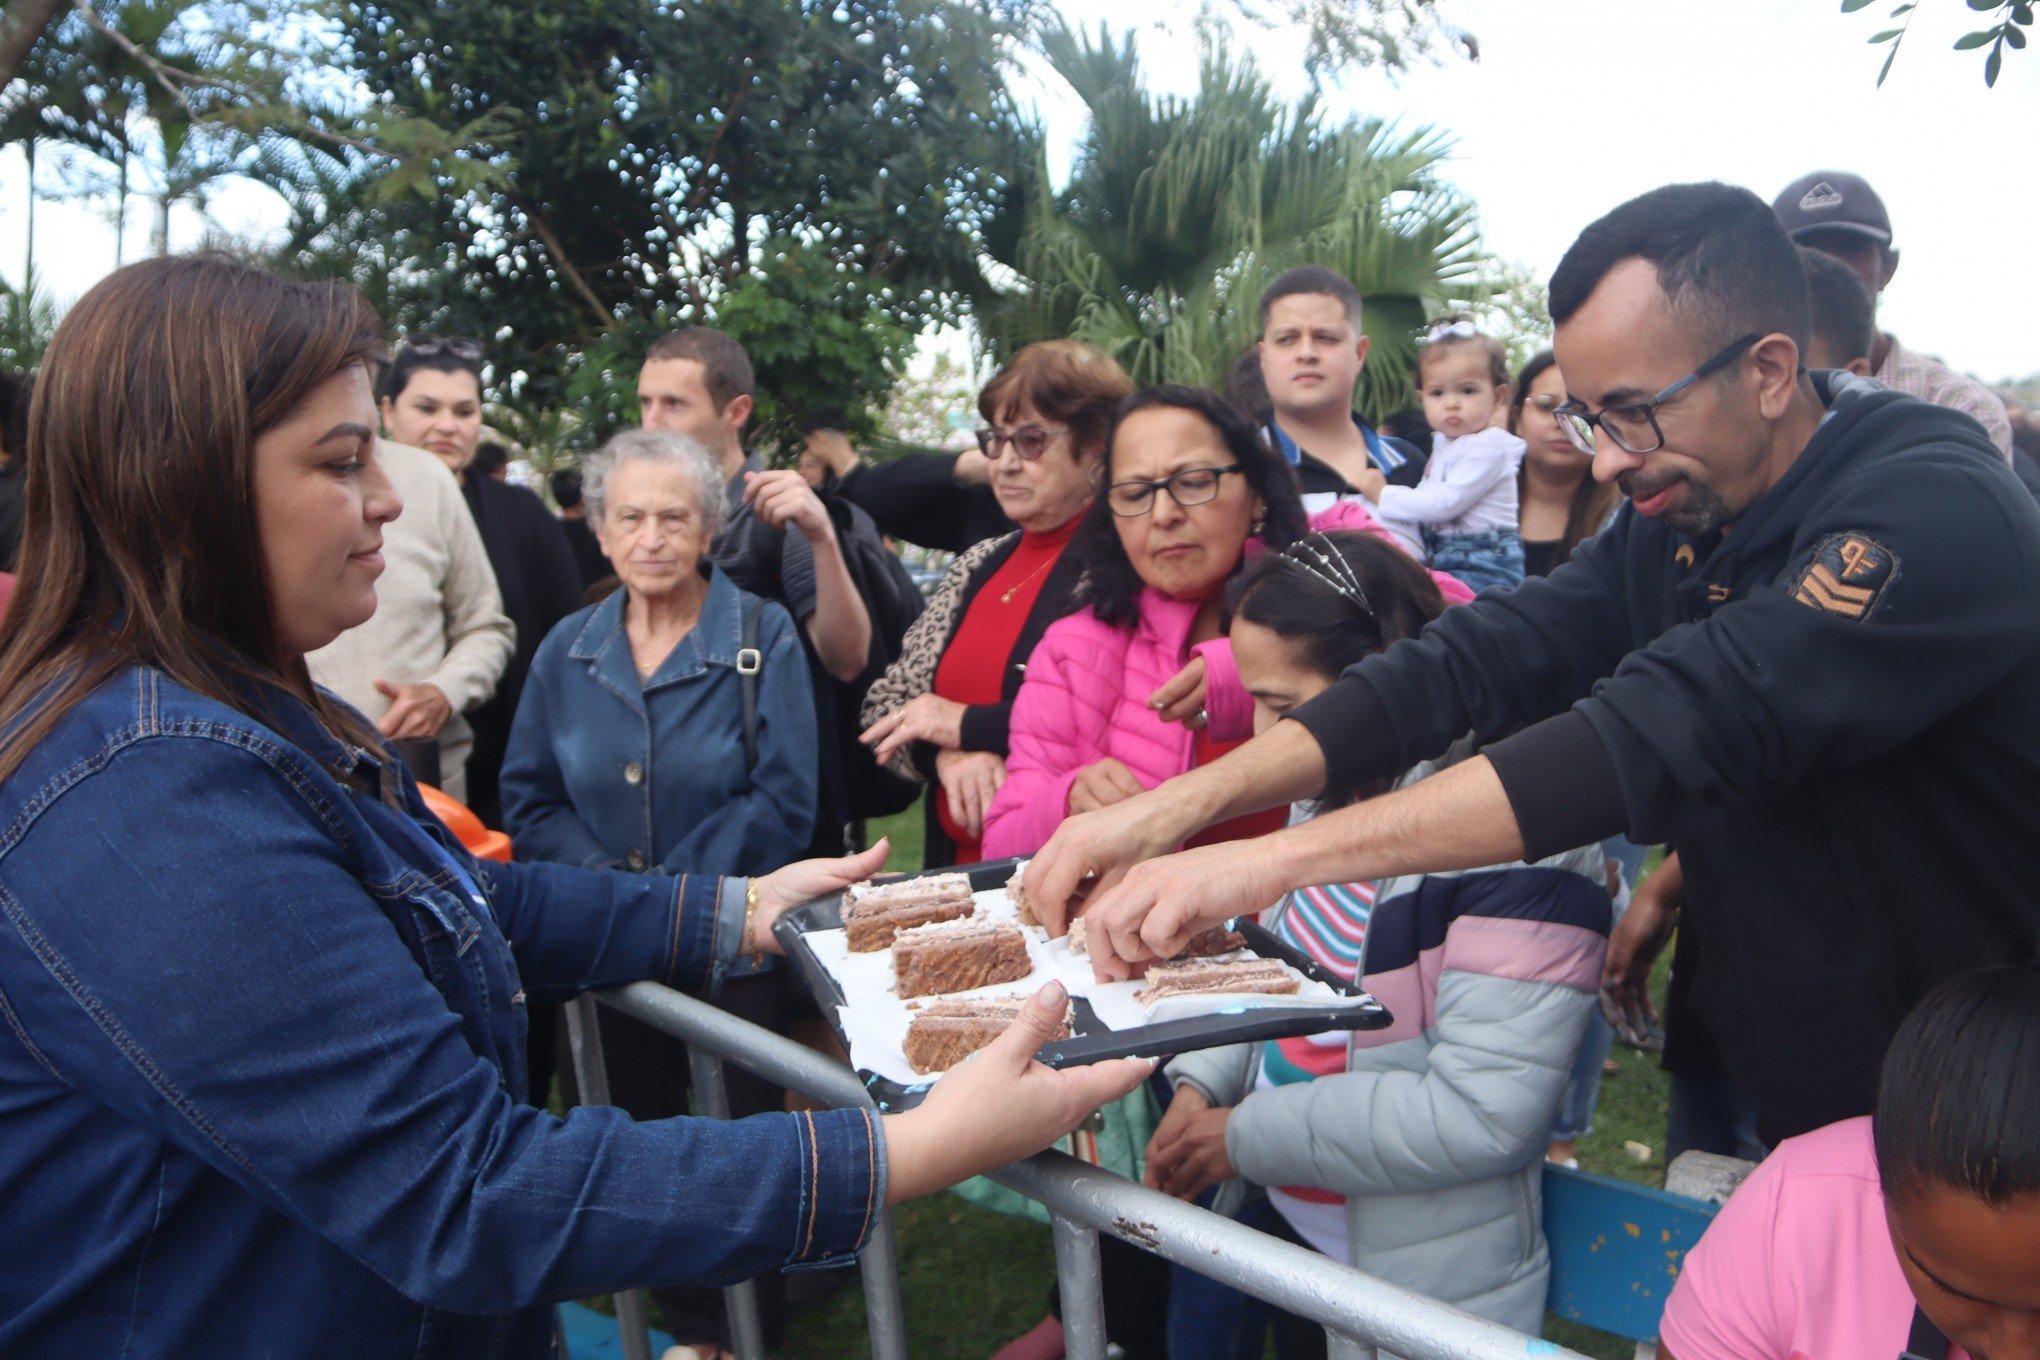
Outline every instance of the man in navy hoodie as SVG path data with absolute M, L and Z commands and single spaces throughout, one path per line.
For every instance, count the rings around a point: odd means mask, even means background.
M 2040 931 L 2040 511 L 1975 420 L 1841 373 L 1804 371 L 1809 296 L 1797 254 L 1765 203 L 1742 189 L 1708 183 L 1660 188 L 1618 208 L 1582 232 L 1550 282 L 1557 356 L 1570 396 L 1562 412 L 1599 478 L 1618 482 L 1630 504 L 1550 577 L 1450 610 L 1421 634 L 1364 661 L 1318 698 L 1239 751 L 1137 798 L 1068 822 L 1028 871 L 1032 904 L 1054 927 L 1081 883 L 1096 875 L 1089 935 L 1100 968 L 1121 974 L 1209 923 L 1262 907 L 1291 887 L 1535 859 L 1621 831 L 1680 850 L 1695 965 L 1688 998 L 1771 1141 L 1870 1110 L 1881 1053 L 1906 1009 L 1940 981 L 1990 961 L 2030 954 Z M 1482 755 L 1411 787 L 1264 837 L 1156 859 L 1203 825 L 1261 807 L 1365 785 L 1435 754 L 1470 729 L 1488 743 Z

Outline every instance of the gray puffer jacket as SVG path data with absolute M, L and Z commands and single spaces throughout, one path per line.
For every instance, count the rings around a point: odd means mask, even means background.
M 1194 1085 L 1216 1105 L 1238 1106 L 1226 1125 L 1227 1152 L 1243 1181 L 1263 1186 L 1307 1186 L 1346 1195 L 1352 1266 L 1534 1335 L 1542 1330 L 1550 1263 L 1541 1223 L 1541 1161 L 1599 985 L 1612 914 L 1602 855 L 1597 845 L 1529 864 L 1391 879 L 1382 883 L 1367 929 L 1362 964 L 1365 985 L 1394 1014 L 1391 1028 L 1353 1036 L 1344 1071 L 1257 1092 L 1263 1045 L 1246 1045 L 1182 1055 L 1167 1066 L 1171 1081 Z M 1252 1189 L 1235 1180 L 1217 1207 L 1234 1209 Z M 1439 768 L 1427 763 L 1404 777 L 1405 785 Z

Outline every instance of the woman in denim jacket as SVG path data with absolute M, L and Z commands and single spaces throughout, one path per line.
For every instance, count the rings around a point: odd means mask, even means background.
M 797 865 L 760 879 L 618 875 L 552 865 L 477 863 L 426 812 L 411 780 L 365 718 L 310 684 L 303 655 L 373 614 L 383 528 L 402 508 L 376 458 L 368 365 L 379 348 L 373 311 L 346 285 L 285 282 L 223 257 L 152 260 L 115 273 L 72 308 L 49 350 L 31 421 L 35 451 L 22 575 L 0 646 L 0 1356 L 42 1357 L 540 1357 L 550 1352 L 549 1301 L 667 1280 L 725 1281 L 771 1267 L 844 1260 L 862 1246 L 878 1209 L 1041 1147 L 1147 1074 L 1142 1062 L 1054 1074 L 1028 1060 L 1061 1011 L 1052 987 L 1005 1036 L 904 1116 L 858 1110 L 640 1124 L 607 1107 L 560 1118 L 522 1103 L 524 1004 L 644 979 L 712 986 L 762 949 L 783 906 L 873 871 L 883 854 Z
M 798 859 L 814 825 L 818 778 L 816 726 L 806 659 L 787 610 L 741 590 L 706 555 L 722 505 L 722 479 L 708 452 L 684 434 L 638 429 L 617 435 L 586 463 L 584 491 L 590 519 L 621 584 L 608 598 L 561 621 L 538 647 L 510 735 L 501 780 L 506 827 L 520 858 L 677 875 L 706 864 L 743 874 L 766 873 Z M 613 1103 L 640 1120 L 688 1113 L 689 1065 L 685 1044 L 632 1016 L 605 1016 L 601 1036 Z M 664 1288 L 653 1291 L 670 1331 L 698 1353 L 714 1354 L 727 1339 L 726 1313 L 718 1290 Z M 784 1035 L 794 1014 L 796 982 L 782 969 L 729 981 L 716 1002 L 731 1013 Z M 732 1114 L 738 1118 L 784 1108 L 784 1090 L 757 1075 L 734 1068 L 728 1082 Z M 784 1314 L 777 1272 L 759 1278 L 767 1346 L 779 1344 Z

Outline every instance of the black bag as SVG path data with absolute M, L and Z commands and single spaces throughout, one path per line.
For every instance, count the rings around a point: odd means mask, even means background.
M 885 543 L 869 513 L 846 500 L 825 498 L 848 571 L 871 620 L 871 646 L 866 668 L 854 683 L 834 683 L 838 722 L 838 738 L 849 817 L 854 820 L 893 815 L 914 804 L 923 785 L 880 766 L 860 740 L 860 711 L 868 688 L 900 654 L 906 631 L 925 609 L 925 601 L 908 571 Z

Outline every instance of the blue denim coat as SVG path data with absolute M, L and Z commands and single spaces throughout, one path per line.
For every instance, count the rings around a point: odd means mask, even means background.
M 15 1360 L 177 1357 L 538 1357 L 550 1352 L 547 1302 L 662 1281 L 731 1281 L 783 1264 L 839 1259 L 861 1247 L 886 1186 L 883 1144 L 865 1111 L 636 1124 L 614 1108 L 578 1108 L 563 1120 L 523 1104 L 525 1003 L 640 979 L 711 986 L 735 956 L 742 921 L 742 880 L 652 877 L 471 860 L 428 815 L 401 766 L 331 739 L 294 700 L 278 700 L 268 725 L 134 668 L 92 693 L 0 785 L 0 1354 Z M 342 781 L 351 772 L 389 791 L 399 808 Z
M 702 866 L 751 875 L 770 872 L 802 856 L 814 826 L 819 771 L 815 717 L 805 653 L 789 614 L 774 602 L 759 605 L 758 760 L 746 771 L 737 657 L 746 595 L 718 568 L 708 567 L 709 585 L 697 624 L 641 684 L 624 627 L 625 590 L 558 623 L 542 644 L 529 672 L 500 777 L 505 824 L 518 857 L 581 866 L 682 873 Z

